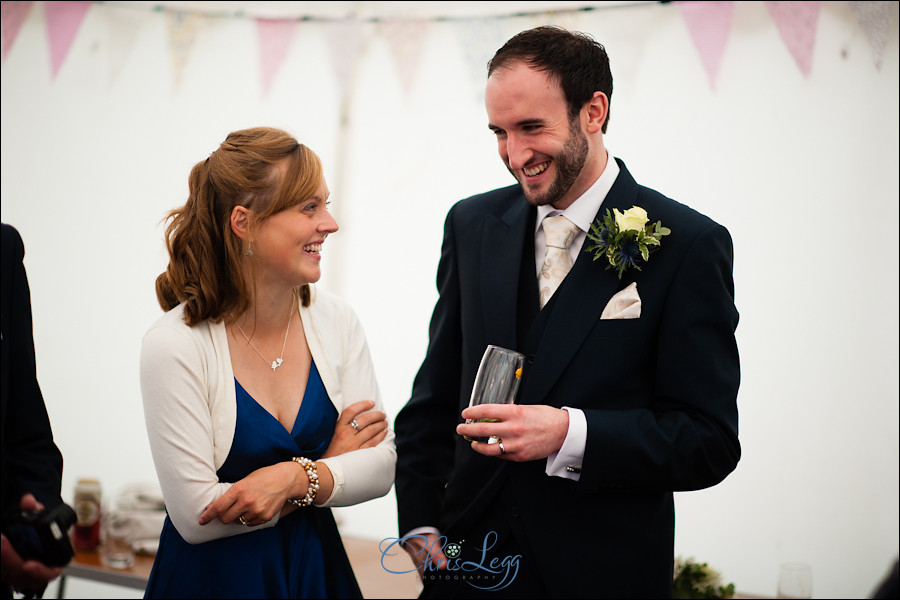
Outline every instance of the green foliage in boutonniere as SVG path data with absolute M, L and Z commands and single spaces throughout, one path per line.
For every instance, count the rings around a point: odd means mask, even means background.
M 628 268 L 641 269 L 637 261 L 648 261 L 650 254 L 659 249 L 662 237 L 671 233 L 670 229 L 662 226 L 660 221 L 650 225 L 645 209 L 635 206 L 623 213 L 613 208 L 614 215 L 607 209 L 605 217 L 592 223 L 587 236 L 591 243 L 584 250 L 594 254 L 594 260 L 604 257 L 610 262 L 606 269 L 616 269 L 619 280 Z

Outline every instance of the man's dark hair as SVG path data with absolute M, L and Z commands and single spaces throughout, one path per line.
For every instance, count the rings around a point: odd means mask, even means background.
M 542 26 L 516 34 L 498 50 L 488 64 L 488 78 L 498 69 L 510 67 L 514 62 L 524 62 L 532 67 L 545 72 L 558 81 L 566 97 L 570 121 L 576 117 L 585 103 L 591 99 L 596 91 L 602 91 L 611 102 L 613 83 L 608 56 L 604 47 L 590 36 L 580 32 L 571 32 L 558 26 Z M 606 132 L 609 116 L 609 110 L 602 126 L 602 133 Z

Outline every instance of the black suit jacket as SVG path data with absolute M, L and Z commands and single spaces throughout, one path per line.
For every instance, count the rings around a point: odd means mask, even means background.
M 620 172 L 600 211 L 644 207 L 652 223 L 658 220 L 673 231 L 639 271 L 627 271 L 621 282 L 607 264 L 582 251 L 565 280 L 543 311 L 538 309 L 533 254 L 535 208 L 528 205 L 517 185 L 469 198 L 456 204 L 448 214 L 437 280 L 439 296 L 432 319 L 428 352 L 415 380 L 411 398 L 395 421 L 398 457 L 396 488 L 401 535 L 418 526 L 435 525 L 453 541 L 474 533 L 475 523 L 513 532 L 551 595 L 560 597 L 663 596 L 671 594 L 674 529 L 673 491 L 701 489 L 716 484 L 735 468 L 740 456 L 737 428 L 738 354 L 734 334 L 738 320 L 732 279 L 733 249 L 727 230 L 701 214 L 635 182 L 620 160 Z M 546 460 L 513 463 L 476 454 L 454 430 L 466 405 L 482 354 L 489 344 L 519 349 L 528 356 L 517 403 L 582 408 L 587 418 L 587 440 L 580 482 L 545 475 Z M 639 320 L 600 320 L 603 309 L 613 295 L 634 280 L 643 303 Z M 590 573 L 580 569 L 583 561 L 591 565 Z
M 62 456 L 53 440 L 49 419 L 37 380 L 33 337 L 30 292 L 23 262 L 24 246 L 19 233 L 11 226 L 2 223 L 2 267 L 0 273 L 2 296 L 2 340 L 0 396 L 2 400 L 2 454 L 0 458 L 0 472 L 2 476 L 2 512 L 4 523 L 9 511 L 17 511 L 21 495 L 31 493 L 49 509 L 62 503 L 60 495 L 62 467 Z

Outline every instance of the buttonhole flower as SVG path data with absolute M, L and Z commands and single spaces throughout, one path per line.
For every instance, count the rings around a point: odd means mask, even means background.
M 651 254 L 660 248 L 662 237 L 671 234 L 671 229 L 662 226 L 660 221 L 651 224 L 645 210 L 639 206 L 634 206 L 623 214 L 617 209 L 607 210 L 605 216 L 592 223 L 587 235 L 589 243 L 585 246 L 585 251 L 592 254 L 595 260 L 605 257 L 608 263 L 607 269 L 615 269 L 620 280 L 625 271 L 631 268 L 641 271 L 640 262 L 647 262 Z

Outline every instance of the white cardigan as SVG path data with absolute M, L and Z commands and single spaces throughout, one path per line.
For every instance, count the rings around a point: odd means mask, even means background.
M 205 322 L 190 328 L 183 320 L 183 307 L 179 305 L 161 317 L 143 337 L 140 372 L 145 416 L 152 454 L 169 516 L 178 531 L 187 542 L 194 544 L 272 526 L 278 521 L 278 516 L 262 526 L 250 528 L 234 523 L 226 525 L 216 520 L 201 527 L 198 522 L 202 511 L 225 492 L 232 484 L 219 482 L 216 473 L 229 454 L 236 426 L 236 398 L 234 378 L 224 323 Z M 314 290 L 311 306 L 299 309 L 308 345 L 330 399 L 339 414 L 350 404 L 365 399 L 375 400 L 375 410 L 384 411 L 365 335 L 356 315 L 347 304 L 336 296 Z M 378 446 L 323 459 L 334 477 L 334 489 L 324 506 L 348 506 L 385 495 L 392 488 L 396 458 L 393 433 L 389 428 L 388 435 Z

